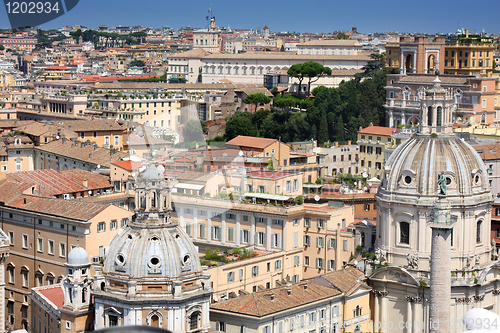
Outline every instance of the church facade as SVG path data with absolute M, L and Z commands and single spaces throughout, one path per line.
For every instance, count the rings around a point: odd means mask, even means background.
M 488 176 L 483 161 L 473 148 L 452 133 L 452 117 L 454 98 L 451 92 L 442 88 L 437 75 L 432 88 L 425 90 L 425 96 L 420 102 L 420 131 L 396 149 L 384 167 L 382 183 L 377 196 L 378 225 L 376 239 L 376 259 L 373 266 L 374 270 L 369 279 L 374 291 L 374 331 L 387 332 L 430 332 L 429 315 L 431 299 L 429 287 L 432 283 L 430 268 L 432 260 L 446 254 L 431 250 L 433 208 L 438 199 L 445 193 L 454 225 L 447 240 L 451 253 L 449 270 L 441 274 L 450 274 L 451 296 L 449 303 L 451 311 L 449 323 L 439 323 L 448 332 L 462 332 L 461 319 L 468 310 L 474 307 L 484 308 L 500 313 L 500 267 L 494 244 L 490 244 L 491 214 L 492 198 L 488 182 Z

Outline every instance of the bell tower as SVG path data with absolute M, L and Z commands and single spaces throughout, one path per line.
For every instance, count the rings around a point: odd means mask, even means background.
M 448 134 L 453 135 L 452 126 L 453 128 L 453 121 L 452 116 L 455 106 L 453 96 L 441 86 L 441 82 L 438 76 L 440 71 L 436 71 L 436 78 L 433 87 L 425 92 L 425 96 L 421 104 L 421 111 L 420 134 L 429 135 L 433 133 L 440 134 Z
M 64 308 L 76 311 L 87 309 L 89 305 L 91 287 L 90 268 L 91 264 L 87 252 L 82 248 L 78 246 L 72 249 L 68 255 L 68 261 L 65 265 L 66 269 L 66 276 L 62 282 L 62 286 L 64 294 Z

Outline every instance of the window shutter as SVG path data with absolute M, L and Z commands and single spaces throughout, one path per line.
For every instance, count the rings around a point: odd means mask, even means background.
M 294 233 L 294 247 L 298 247 L 298 233 Z

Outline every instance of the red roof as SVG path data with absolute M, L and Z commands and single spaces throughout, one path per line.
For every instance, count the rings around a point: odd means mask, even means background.
M 390 136 L 396 132 L 398 130 L 395 128 L 386 127 L 378 126 L 374 126 L 373 124 L 369 124 L 371 125 L 367 127 L 358 131 L 358 133 L 363 134 L 382 135 L 386 136 Z
M 262 29 L 266 30 L 269 30 L 268 26 L 267 25 Z
M 62 308 L 64 304 L 64 295 L 63 290 L 60 285 L 56 285 L 52 288 L 46 288 L 38 290 L 38 291 L 50 301 L 58 308 Z
M 138 162 L 136 162 L 129 160 L 125 160 L 127 161 L 118 161 L 110 163 L 118 167 L 119 167 L 128 171 L 132 171 L 138 168 L 142 167 L 142 164 Z
M 246 147 L 252 148 L 263 149 L 267 147 L 277 141 L 279 140 L 275 139 L 263 138 L 258 137 L 244 136 L 240 135 L 225 143 L 227 144 L 225 145 L 229 147 L 233 146 Z

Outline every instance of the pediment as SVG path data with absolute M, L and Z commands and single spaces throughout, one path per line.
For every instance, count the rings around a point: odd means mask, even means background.
M 412 285 L 419 286 L 419 282 L 410 272 L 403 268 L 395 266 L 389 266 L 387 267 L 380 268 L 373 272 L 369 278 L 370 280 L 386 282 L 391 282 L 399 284 L 408 284 Z

